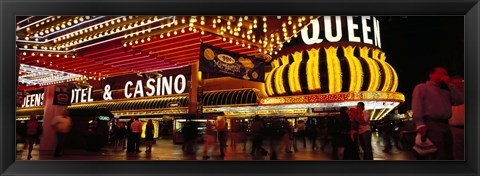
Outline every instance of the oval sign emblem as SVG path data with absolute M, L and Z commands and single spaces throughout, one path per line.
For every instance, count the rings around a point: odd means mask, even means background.
M 230 64 L 234 64 L 236 62 L 235 59 L 228 55 L 224 54 L 218 54 L 217 56 L 219 60 L 225 63 Z

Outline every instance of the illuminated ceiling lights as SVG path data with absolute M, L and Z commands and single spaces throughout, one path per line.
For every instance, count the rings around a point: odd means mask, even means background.
M 79 80 L 84 79 L 85 76 L 66 72 L 39 67 L 33 66 L 32 65 L 20 64 L 20 70 L 19 70 L 21 74 L 18 78 L 18 82 L 26 84 L 29 86 L 34 85 L 43 85 L 56 84 L 71 81 Z
M 68 43 L 64 43 L 63 45 L 51 48 L 41 49 L 19 48 L 19 50 L 27 51 L 44 52 L 58 52 L 65 53 L 74 52 L 78 50 L 96 45 L 110 41 L 118 39 L 124 37 L 122 36 L 114 37 L 114 38 L 92 44 L 69 50 L 67 48 L 101 38 L 125 32 L 126 31 L 131 30 L 162 21 L 169 19 L 174 19 L 171 23 L 160 25 L 156 27 L 150 28 L 133 33 L 133 34 L 146 33 L 144 32 L 149 31 L 172 24 L 176 21 L 174 16 L 168 16 L 170 17 L 159 18 L 155 18 L 146 22 L 142 22 L 140 25 L 136 25 L 130 28 L 124 28 L 115 30 L 107 31 L 82 39 L 78 41 Z M 97 24 L 73 31 L 67 34 L 50 39 L 42 42 L 25 40 L 17 40 L 17 42 L 28 43 L 41 44 L 45 44 L 51 42 L 58 42 L 64 38 L 68 38 L 84 31 L 92 31 L 96 28 L 102 28 L 103 25 L 119 23 L 120 19 L 126 19 L 126 17 L 122 16 Z M 78 23 L 70 27 L 74 27 L 79 25 L 82 23 Z M 91 20 L 95 20 L 99 18 L 103 18 L 104 17 L 99 17 Z M 63 51 L 59 50 L 61 49 L 66 49 Z

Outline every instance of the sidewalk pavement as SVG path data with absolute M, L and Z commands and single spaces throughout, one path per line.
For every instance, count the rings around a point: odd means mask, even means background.
M 140 147 L 141 153 L 126 153 L 126 151 L 121 149 L 114 150 L 112 146 L 106 146 L 97 152 L 88 152 L 83 149 L 66 149 L 63 156 L 59 157 L 54 157 L 52 152 L 40 152 L 38 149 L 38 145 L 34 147 L 32 154 L 32 160 L 204 160 L 202 156 L 203 152 L 203 144 L 197 145 L 195 154 L 185 154 L 182 150 L 182 145 L 173 143 L 172 139 L 159 139 L 153 145 L 151 153 L 146 153 L 144 144 Z M 324 151 L 318 150 L 312 151 L 310 142 L 307 142 L 307 147 L 305 148 L 299 143 L 299 151 L 292 153 L 287 153 L 283 150 L 279 150 L 278 159 L 281 160 L 331 160 L 331 145 L 327 145 Z M 414 154 L 410 151 L 405 151 L 399 150 L 394 147 L 390 153 L 386 153 L 382 152 L 383 148 L 383 140 L 379 137 L 377 133 L 373 133 L 372 138 L 372 144 L 374 152 L 374 160 L 415 160 Z M 237 144 L 237 151 L 233 151 L 231 146 L 227 146 L 225 157 L 219 157 L 220 153 L 218 149 L 214 153 L 210 151 L 208 160 L 269 160 L 269 157 L 255 156 L 251 156 L 249 152 L 251 151 L 251 142 L 247 142 L 247 147 L 245 153 L 243 150 L 243 144 Z M 17 160 L 27 160 L 27 149 L 24 149 L 23 144 L 17 144 Z M 264 148 L 269 150 L 268 142 L 264 142 Z M 317 141 L 317 145 L 321 144 Z M 342 158 L 341 153 L 339 157 Z

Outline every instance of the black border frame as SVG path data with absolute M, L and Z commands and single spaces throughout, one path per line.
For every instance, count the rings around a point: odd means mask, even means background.
M 159 1 L 147 0 L 105 0 L 101 1 L 87 0 L 42 0 L 38 1 L 26 0 L 0 0 L 0 12 L 1 16 L 0 25 L 0 65 L 1 69 L 0 90 L 0 157 L 0 172 L 4 175 L 132 175 L 144 174 L 149 175 L 242 175 L 246 174 L 259 175 L 359 175 L 479 175 L 479 135 L 478 128 L 480 124 L 478 118 L 478 81 L 479 55 L 480 7 L 479 0 L 364 0 L 360 1 L 348 0 L 324 0 L 320 1 L 306 0 L 233 0 L 229 1 L 215 0 L 209 0 L 198 2 L 191 0 L 163 0 Z M 35 161 L 15 161 L 15 125 L 15 86 L 16 82 L 15 73 L 15 15 L 50 15 L 79 15 L 83 14 L 96 15 L 226 15 L 331 15 L 465 15 L 465 72 L 467 101 L 466 148 L 466 161 L 308 161 L 155 161 Z

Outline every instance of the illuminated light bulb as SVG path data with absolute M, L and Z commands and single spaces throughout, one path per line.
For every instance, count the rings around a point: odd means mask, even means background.
M 203 36 L 205 34 L 203 30 L 202 29 L 201 33 Z
M 263 32 L 265 32 L 266 34 L 267 30 L 266 27 L 265 29 L 264 27 Z
M 84 20 L 83 17 L 80 17 L 79 20 L 81 22 L 85 21 Z
M 231 40 L 230 38 L 229 43 L 231 43 L 232 45 L 233 41 L 232 38 Z
M 216 28 L 216 25 L 214 24 L 211 26 L 214 28 Z
M 262 52 L 262 49 L 259 49 L 259 52 Z
M 293 22 L 289 20 L 288 23 L 288 25 L 291 25 L 292 23 Z
M 238 45 L 239 45 L 239 42 L 237 40 L 235 44 Z
M 64 58 L 67 58 L 69 56 L 65 55 L 64 54 Z
M 267 19 L 264 15 L 263 20 L 263 21 L 267 21 Z
M 33 56 L 35 56 L 35 53 L 30 54 Z
M 69 21 L 68 23 L 67 21 L 67 25 L 70 26 L 73 24 Z
M 58 54 L 55 56 L 58 58 L 61 56 Z
M 25 52 L 23 52 L 24 57 L 26 55 L 28 54 Z
M 227 38 L 223 37 L 223 41 L 226 41 L 226 39 Z
M 74 55 L 71 57 L 74 59 L 77 57 Z
M 141 41 L 141 43 L 144 43 L 145 42 L 143 38 Z
M 129 45 L 132 46 L 134 44 L 131 42 L 129 42 Z
M 195 32 L 196 34 L 197 30 L 196 27 L 195 29 L 194 27 L 193 32 Z
M 26 45 L 23 47 L 26 49 L 29 47 Z
M 36 27 L 39 27 L 41 25 L 37 24 L 36 23 Z
M 191 24 L 190 22 L 189 27 L 193 27 L 194 26 L 192 22 Z
M 221 18 L 217 19 L 217 23 L 221 23 L 221 19 L 219 19 Z
M 182 27 L 181 33 L 185 33 L 185 31 Z
M 257 28 L 258 27 L 256 23 L 255 25 L 254 23 L 253 28 Z
M 44 35 L 43 31 L 42 31 L 38 34 L 43 35 Z
M 163 38 L 164 37 L 162 33 L 160 36 L 160 38 Z
M 302 27 L 302 23 L 298 23 L 298 26 L 301 27 Z
M 52 54 L 48 54 L 48 57 L 52 57 Z
M 246 44 L 242 43 L 242 47 L 245 47 L 245 45 Z
M 175 35 L 177 35 L 177 31 L 175 29 L 174 34 Z
M 185 22 L 185 18 L 181 18 L 183 19 L 181 21 L 183 25 Z
M 73 24 L 77 24 L 78 22 L 78 20 L 76 18 L 73 22 L 75 23 Z
M 201 25 L 205 25 L 205 22 L 203 21 L 200 22 Z
M 167 37 L 170 37 L 170 32 L 167 32 Z
M 40 56 L 43 57 L 43 53 L 40 53 Z
M 138 44 L 138 42 L 139 41 L 135 40 L 135 44 Z
M 151 41 L 151 38 L 149 37 L 148 36 L 147 41 Z

